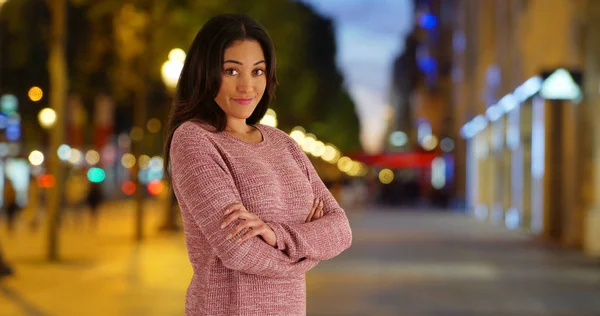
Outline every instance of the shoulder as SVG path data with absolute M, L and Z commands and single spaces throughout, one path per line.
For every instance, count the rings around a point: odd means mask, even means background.
M 211 133 L 208 129 L 207 124 L 199 122 L 193 121 L 186 121 L 177 127 L 173 135 L 173 139 L 179 139 L 189 137 L 195 138 L 200 137 L 204 138 L 208 136 L 209 133 Z
M 197 148 L 200 147 L 212 147 L 215 145 L 210 141 L 212 132 L 210 130 L 211 126 L 205 123 L 193 121 L 186 121 L 176 128 L 173 134 L 171 145 L 171 149 L 173 150 L 177 148 L 184 149 L 191 147 Z

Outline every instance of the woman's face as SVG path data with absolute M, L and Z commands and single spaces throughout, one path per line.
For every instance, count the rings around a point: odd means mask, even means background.
M 221 77 L 221 84 L 217 95 L 214 100 L 225 113 L 228 119 L 247 119 L 251 115 L 264 94 L 266 86 L 266 63 L 263 51 L 259 43 L 252 40 L 235 41 L 230 47 L 225 50 L 224 54 Z

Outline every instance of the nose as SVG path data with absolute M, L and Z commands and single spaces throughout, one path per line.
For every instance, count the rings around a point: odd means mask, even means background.
M 237 84 L 237 88 L 238 92 L 243 93 L 247 93 L 252 91 L 253 89 L 253 84 L 251 76 L 245 75 L 243 75 L 238 77 Z

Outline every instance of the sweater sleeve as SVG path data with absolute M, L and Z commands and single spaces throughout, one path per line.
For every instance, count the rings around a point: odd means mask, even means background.
M 307 223 L 278 223 L 270 222 L 269 224 L 277 236 L 278 248 L 288 254 L 290 258 L 297 260 L 304 258 L 312 260 L 328 260 L 338 255 L 350 246 L 352 241 L 352 234 L 348 219 L 343 210 L 320 178 L 309 159 L 296 143 L 292 140 L 290 145 L 292 153 L 306 173 L 312 187 L 314 197 L 323 201 L 323 210 L 324 216 L 318 220 Z
M 317 265 L 318 261 L 293 259 L 281 251 L 270 246 L 258 237 L 252 238 L 240 244 L 234 242 L 248 230 L 243 230 L 234 238 L 226 240 L 227 235 L 231 229 L 221 229 L 220 227 L 224 220 L 224 211 L 230 205 L 241 200 L 240 195 L 227 166 L 216 147 L 205 137 L 197 132 L 191 133 L 187 130 L 180 133 L 176 132 L 173 138 L 171 148 L 171 165 L 173 185 L 177 194 L 178 201 L 185 205 L 192 218 L 225 267 L 245 273 L 277 278 L 283 278 L 302 275 Z M 232 228 L 240 221 L 236 221 L 228 228 Z

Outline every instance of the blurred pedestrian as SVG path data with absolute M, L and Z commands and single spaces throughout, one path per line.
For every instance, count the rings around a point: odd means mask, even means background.
M 165 171 L 170 164 L 173 188 L 180 204 L 187 244 L 194 275 L 187 291 L 186 315 L 306 315 L 305 273 L 317 265 L 318 261 L 332 259 L 350 246 L 352 235 L 346 214 L 319 177 L 306 154 L 289 135 L 275 128 L 258 124 L 265 114 L 277 84 L 273 43 L 263 26 L 248 16 L 240 14 L 225 14 L 209 20 L 199 32 L 190 47 L 180 77 L 176 98 L 167 125 L 167 141 L 165 145 Z
M 9 266 L 7 262 L 5 262 L 3 253 L 1 245 L 0 246 L 0 279 L 3 277 L 11 275 L 14 273 L 13 269 Z
M 97 222 L 99 205 L 103 202 L 103 196 L 102 189 L 99 183 L 91 183 L 89 189 L 86 200 L 89 208 L 90 216 L 93 225 L 96 226 Z
M 4 184 L 4 190 L 3 195 L 4 201 L 3 205 L 7 215 L 7 223 L 9 232 L 13 232 L 17 215 L 20 209 L 20 208 L 17 202 L 17 194 L 12 182 L 10 179 L 5 179 Z

